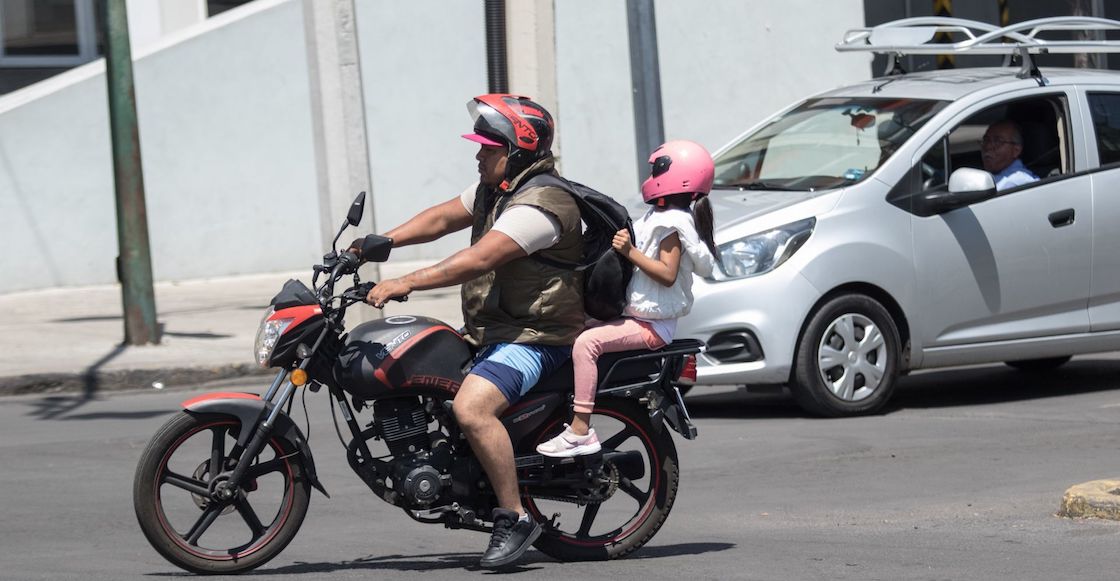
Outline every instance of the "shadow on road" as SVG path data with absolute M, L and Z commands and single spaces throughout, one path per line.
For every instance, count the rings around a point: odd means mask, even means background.
M 244 574 L 241 577 L 251 577 L 257 575 L 310 575 L 349 570 L 428 571 L 451 569 L 483 571 L 478 565 L 480 553 L 442 553 L 423 555 L 397 555 L 369 556 L 350 561 L 314 563 L 297 563 L 276 568 L 264 568 Z M 735 548 L 735 543 L 684 543 L 672 545 L 645 546 L 625 559 L 653 559 L 731 550 Z M 557 561 L 542 553 L 534 550 L 527 553 L 517 565 L 494 573 L 517 573 L 533 571 L 541 568 L 537 564 Z M 148 576 L 160 576 L 175 577 L 187 575 L 179 572 L 149 573 Z
M 1120 389 L 1120 360 L 1093 357 L 1077 358 L 1058 369 L 1042 372 L 1024 372 L 1000 364 L 919 372 L 899 379 L 895 392 L 883 413 L 887 414 L 904 409 L 927 409 L 1005 403 Z M 748 419 L 812 417 L 798 407 L 787 393 L 759 395 L 738 390 L 713 393 L 694 392 L 685 399 L 691 415 L 698 418 L 733 418 Z
M 1001 364 L 921 373 L 902 378 L 887 411 L 909 408 L 940 408 L 1022 401 L 1120 389 L 1120 359 L 1076 359 L 1057 369 L 1043 372 L 1029 372 L 1019 371 Z

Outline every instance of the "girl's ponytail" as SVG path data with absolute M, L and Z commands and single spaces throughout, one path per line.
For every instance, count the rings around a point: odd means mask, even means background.
M 717 263 L 720 259 L 719 252 L 714 241 L 714 219 L 710 201 L 706 195 L 700 197 L 693 204 L 692 210 L 698 234 L 701 239 L 711 252 Z

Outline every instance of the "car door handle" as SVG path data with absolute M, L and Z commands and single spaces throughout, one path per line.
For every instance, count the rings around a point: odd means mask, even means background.
M 1048 217 L 1049 221 L 1053 227 L 1057 228 L 1073 224 L 1075 220 L 1075 210 L 1071 208 L 1050 213 Z

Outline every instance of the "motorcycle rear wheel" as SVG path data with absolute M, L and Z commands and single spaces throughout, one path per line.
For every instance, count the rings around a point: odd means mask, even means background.
M 677 454 L 669 428 L 653 429 L 647 409 L 634 400 L 603 396 L 596 404 L 591 421 L 605 452 L 614 451 L 640 451 L 644 464 L 644 477 L 632 481 L 616 470 L 617 485 L 605 501 L 578 506 L 574 503 L 530 496 L 522 498 L 524 506 L 532 517 L 543 523 L 549 522 L 554 514 L 559 513 L 555 526 L 544 526 L 544 532 L 534 544 L 537 549 L 561 561 L 609 560 L 624 557 L 646 544 L 665 523 L 675 499 L 679 482 L 679 471 Z M 556 419 L 541 432 L 541 443 L 563 430 L 562 419 Z
M 281 552 L 294 537 L 306 516 L 311 488 L 295 449 L 283 439 L 271 438 L 254 461 L 242 490 L 231 501 L 215 501 L 210 493 L 214 485 L 214 462 L 224 467 L 217 474 L 232 468 L 241 451 L 235 440 L 242 426 L 236 417 L 217 414 L 195 414 L 183 412 L 170 419 L 158 432 L 145 450 L 137 467 L 133 490 L 134 508 L 140 527 L 152 546 L 171 563 L 187 571 L 202 574 L 229 574 L 245 572 L 264 564 Z

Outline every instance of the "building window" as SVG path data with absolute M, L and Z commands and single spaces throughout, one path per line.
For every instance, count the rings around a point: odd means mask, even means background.
M 11 67 L 56 67 L 75 66 L 93 60 L 99 56 L 97 22 L 96 14 L 101 2 L 93 0 L 0 0 L 0 66 Z

